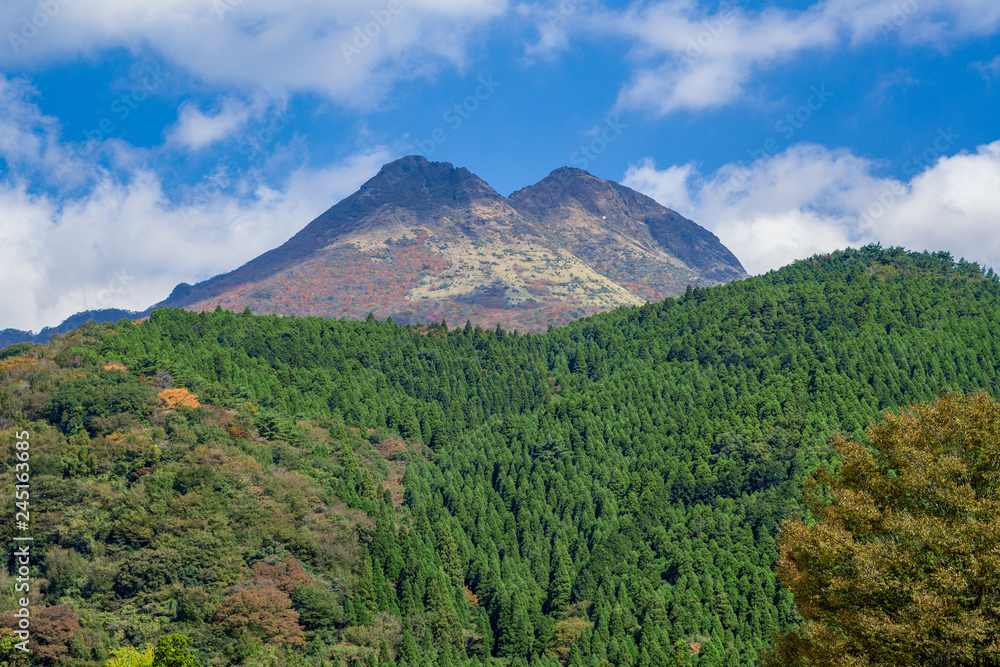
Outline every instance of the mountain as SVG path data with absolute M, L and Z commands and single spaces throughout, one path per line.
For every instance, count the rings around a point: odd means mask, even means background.
M 578 169 L 559 168 L 539 183 L 503 197 L 469 170 L 411 155 L 386 165 L 357 191 L 318 217 L 282 246 L 265 253 L 236 270 L 192 286 L 183 283 L 159 306 L 231 310 L 360 319 L 369 313 L 401 323 L 452 321 L 537 332 L 588 314 L 680 294 L 688 285 L 708 286 L 747 277 L 738 260 L 710 232 L 643 195 Z
M 391 323 L 158 309 L 145 322 L 86 326 L 47 343 L 0 353 L 0 435 L 30 454 L 32 664 L 106 667 L 110 651 L 184 635 L 204 665 L 253 664 L 538 667 L 628 665 L 635 667 L 756 665 L 776 632 L 801 623 L 789 591 L 776 582 L 775 529 L 785 518 L 803 515 L 803 486 L 817 467 L 835 468 L 831 434 L 859 437 L 883 412 L 934 399 L 944 390 L 1000 392 L 1000 282 L 992 272 L 937 254 L 870 247 L 811 258 L 770 273 L 636 307 L 618 308 L 533 337 L 477 328 L 404 328 Z M 13 663 L 12 634 L 20 622 L 14 606 L 0 613 L 0 660 Z M 20 505 L 0 504 L 0 539 L 14 540 Z M 927 599 L 918 588 L 876 598 L 896 607 Z M 987 629 L 957 648 L 994 647 L 996 621 L 988 618 Z M 12 455 L 4 470 L 18 475 Z
M 151 309 L 142 312 L 117 309 L 101 309 L 84 311 L 74 314 L 55 327 L 45 327 L 37 334 L 27 331 L 8 328 L 0 331 L 0 348 L 17 343 L 44 343 L 49 341 L 54 335 L 63 334 L 77 328 L 84 323 L 92 320 L 98 323 L 103 323 L 117 321 L 123 319 L 135 319 L 149 316 Z

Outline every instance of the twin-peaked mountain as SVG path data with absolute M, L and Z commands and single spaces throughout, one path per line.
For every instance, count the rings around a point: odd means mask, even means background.
M 290 240 L 233 271 L 191 286 L 182 282 L 160 305 L 198 310 L 250 308 L 252 312 L 359 319 L 370 313 L 404 324 L 468 320 L 485 327 L 540 331 L 598 312 L 681 294 L 688 285 L 709 286 L 747 277 L 739 261 L 712 233 L 641 193 L 574 168 L 558 168 L 540 182 L 504 197 L 469 170 L 411 155 L 386 165 L 357 191 L 316 218 Z M 21 341 L 38 342 L 76 327 L 85 319 L 107 321 L 150 314 L 109 310 L 83 312 L 40 334 L 11 330 L 0 331 L 0 347 Z
M 558 168 L 542 181 L 504 197 L 466 169 L 412 155 L 389 164 L 354 193 L 318 217 L 287 242 L 237 269 L 193 286 L 181 283 L 160 305 L 202 310 L 221 307 L 267 313 L 363 318 L 370 312 L 403 324 L 447 321 L 537 332 L 585 315 L 680 294 L 690 285 L 709 286 L 747 277 L 742 265 L 714 234 L 640 193 L 575 168 Z M 12 329 L 0 330 L 0 347 L 20 342 L 44 342 L 91 319 L 101 322 L 148 316 L 152 308 L 139 312 L 112 309 L 77 313 L 56 327 L 43 329 L 39 334 Z
M 712 233 L 641 194 L 578 169 L 560 168 L 538 183 L 504 197 L 467 169 L 411 156 L 386 165 L 360 189 L 318 217 L 287 242 L 233 271 L 192 286 L 181 284 L 161 305 L 203 310 L 217 307 L 265 313 L 361 318 L 370 313 L 402 323 L 447 321 L 540 331 L 587 314 L 683 293 L 687 285 L 712 285 L 746 277 L 743 267 Z

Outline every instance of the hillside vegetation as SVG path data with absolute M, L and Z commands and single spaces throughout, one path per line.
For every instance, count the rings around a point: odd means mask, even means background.
M 802 620 L 775 575 L 778 522 L 803 512 L 802 488 L 812 469 L 837 463 L 829 440 L 835 432 L 864 442 L 864 428 L 884 410 L 933 399 L 946 389 L 1000 393 L 1000 350 L 992 333 L 1000 324 L 1000 285 L 995 275 L 949 256 L 870 247 L 803 261 L 769 274 L 640 307 L 622 308 L 537 335 L 439 325 L 404 327 L 385 322 L 156 310 L 147 321 L 85 326 L 45 346 L 19 345 L 0 351 L 0 428 L 6 469 L 13 469 L 15 432 L 31 431 L 33 550 L 45 607 L 36 607 L 34 665 L 105 665 L 113 648 L 153 645 L 164 634 L 185 634 L 205 665 L 470 665 L 630 667 L 754 665 L 775 634 Z M 14 503 L 7 485 L 0 536 L 12 545 Z

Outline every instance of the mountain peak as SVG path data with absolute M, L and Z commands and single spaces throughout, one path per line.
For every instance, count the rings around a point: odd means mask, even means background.
M 553 170 L 547 178 L 551 178 L 555 177 L 560 179 L 590 177 L 597 178 L 583 169 L 568 166 L 564 166 Z
M 550 229 L 561 235 L 564 243 L 581 251 L 592 245 L 595 235 L 604 235 L 611 244 L 613 238 L 630 239 L 643 249 L 663 248 L 703 277 L 720 282 L 746 277 L 745 271 L 735 256 L 709 231 L 645 195 L 620 184 L 597 177 L 581 169 L 564 167 L 555 170 L 540 182 L 512 193 L 509 199 L 516 210 L 543 218 Z
M 183 286 L 161 304 L 199 309 L 226 309 L 356 318 L 372 313 L 401 323 L 472 320 L 476 324 L 535 331 L 591 313 L 682 293 L 688 285 L 710 285 L 747 276 L 737 260 L 711 233 L 640 193 L 577 168 L 561 167 L 536 184 L 504 197 L 468 169 L 410 154 L 385 165 L 357 191 L 316 218 L 290 240 L 232 272 L 188 288 Z
M 408 206 L 414 206 L 421 210 L 430 206 L 445 205 L 457 202 L 467 203 L 478 199 L 499 200 L 503 197 L 477 176 L 464 167 L 455 167 L 449 162 L 432 162 L 420 155 L 409 155 L 384 165 L 377 174 L 363 185 L 357 194 L 366 199 L 370 198 L 381 199 L 387 196 L 397 203 Z
M 601 198 L 598 193 L 603 193 L 606 199 L 607 194 L 620 186 L 615 183 L 599 178 L 582 169 L 565 166 L 554 170 L 547 176 L 536 184 L 523 188 L 511 194 L 510 199 L 514 205 L 536 212 L 540 210 L 549 210 L 555 207 L 582 206 L 594 214 L 604 215 L 606 211 L 601 211 L 595 204 L 595 199 Z

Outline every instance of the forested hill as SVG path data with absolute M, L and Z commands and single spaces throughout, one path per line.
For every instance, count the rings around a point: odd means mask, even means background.
M 12 450 L 15 428 L 31 430 L 35 543 L 48 606 L 38 614 L 45 664 L 102 665 L 110 648 L 147 643 L 166 633 L 187 634 L 205 664 L 473 665 L 623 667 L 752 665 L 775 631 L 797 619 L 788 595 L 776 585 L 773 533 L 780 518 L 800 511 L 801 488 L 811 469 L 830 462 L 829 436 L 838 431 L 854 437 L 884 409 L 930 400 L 946 389 L 1000 391 L 1000 351 L 993 333 L 1000 325 L 1000 284 L 995 276 L 949 256 L 871 247 L 806 260 L 769 274 L 634 308 L 622 308 L 535 336 L 475 328 L 403 327 L 371 318 L 362 322 L 158 309 L 147 322 L 85 327 L 43 347 L 23 345 L 0 352 L 0 427 Z M 5 515 L 1 531 L 9 543 L 12 522 Z

